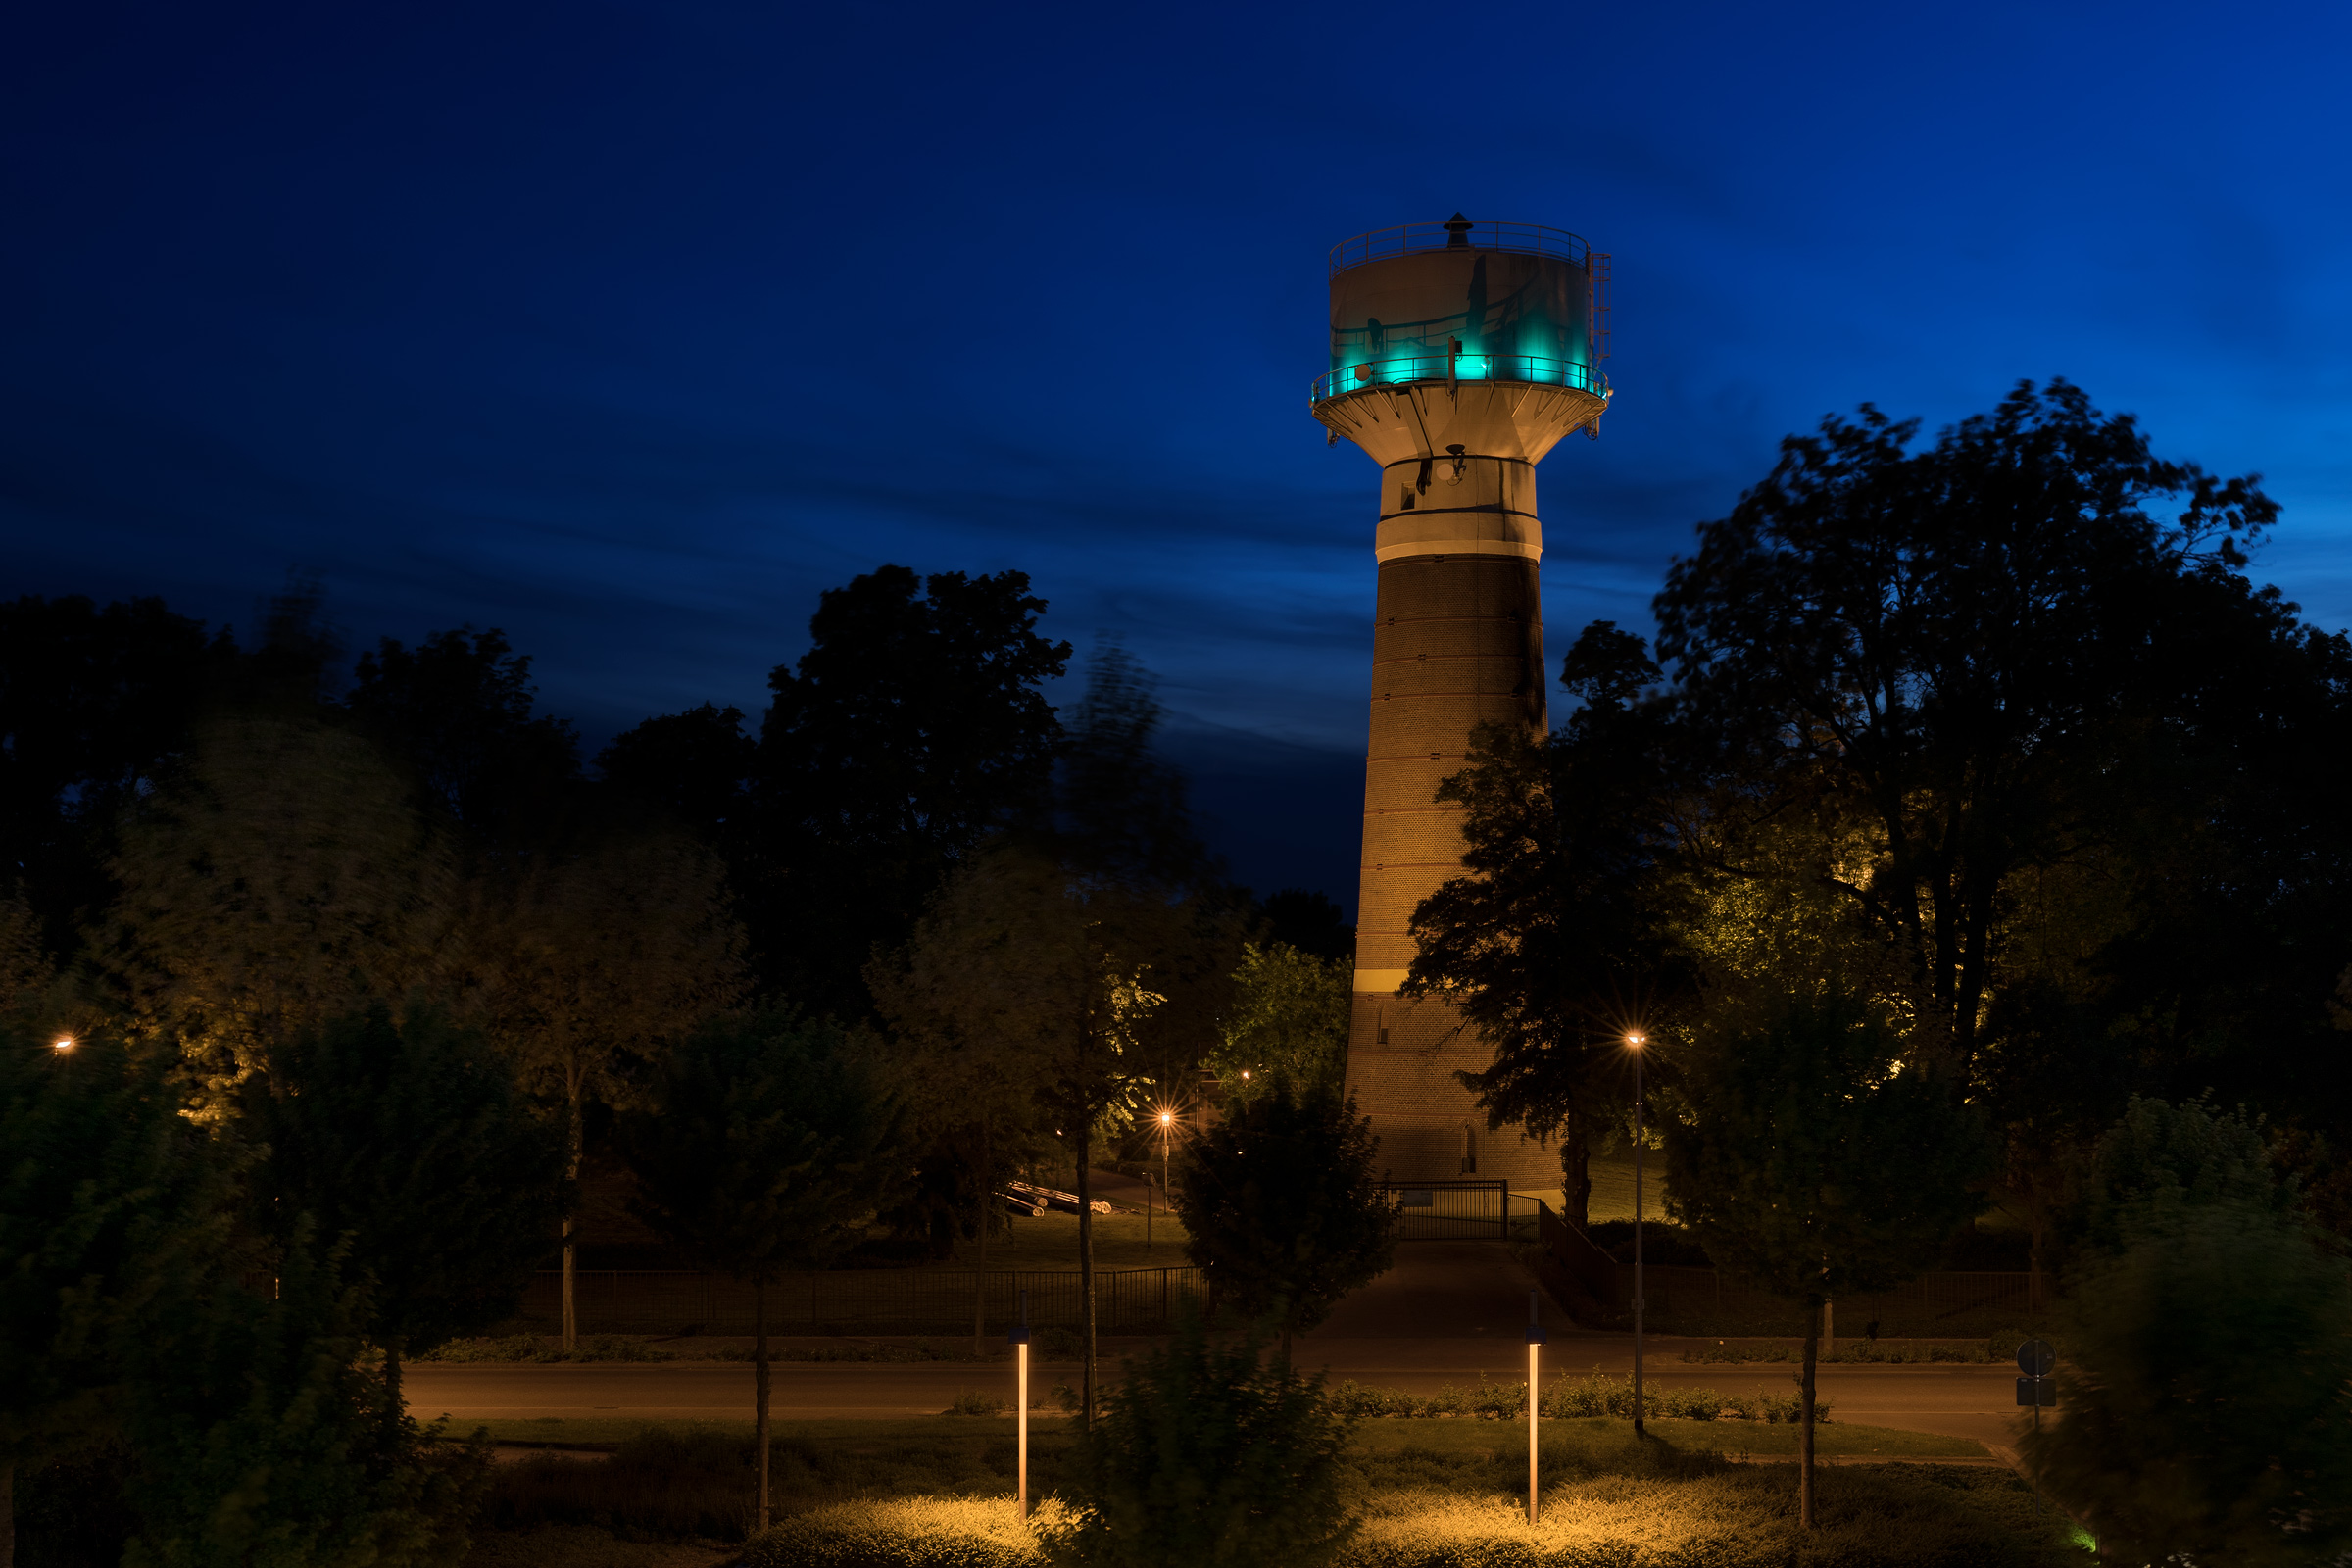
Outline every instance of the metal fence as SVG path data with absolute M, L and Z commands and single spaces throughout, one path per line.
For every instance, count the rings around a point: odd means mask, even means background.
M 870 1270 L 800 1272 L 780 1275 L 767 1286 L 768 1332 L 799 1335 L 850 1333 L 931 1334 L 971 1332 L 976 1293 L 982 1298 L 984 1332 L 1004 1332 L 1019 1312 L 1019 1293 L 1027 1291 L 1029 1322 L 1035 1327 L 1079 1327 L 1084 1319 L 1081 1277 L 1066 1271 L 988 1271 Z M 721 1275 L 695 1271 L 581 1270 L 575 1274 L 575 1309 L 580 1332 L 740 1335 L 754 1333 L 754 1287 Z M 1173 1326 L 1187 1301 L 1204 1310 L 1206 1290 L 1200 1269 L 1177 1267 L 1096 1272 L 1095 1291 L 1098 1329 L 1105 1333 L 1156 1333 Z M 530 1332 L 553 1332 L 561 1323 L 561 1273 L 542 1270 L 526 1292 L 517 1327 Z
M 1889 1335 L 1972 1334 L 1984 1330 L 1991 1318 L 2022 1318 L 2039 1312 L 2031 1272 L 1935 1270 L 1889 1291 L 1838 1298 L 1834 1304 L 1838 1332 L 1848 1336 L 1871 1329 Z M 1717 1268 L 1651 1264 L 1644 1268 L 1645 1323 L 1666 1332 L 1800 1332 L 1802 1315 L 1795 1304 Z M 1519 1204 L 1534 1202 L 1541 1252 L 1532 1260 L 1541 1279 L 1559 1300 L 1615 1326 L 1630 1322 L 1635 1269 L 1609 1255 L 1544 1204 L 1521 1197 Z
M 1498 1180 L 1448 1180 L 1414 1183 L 1383 1183 L 1382 1190 L 1394 1232 L 1397 1240 L 1504 1240 L 1511 1206 L 1506 1183 Z

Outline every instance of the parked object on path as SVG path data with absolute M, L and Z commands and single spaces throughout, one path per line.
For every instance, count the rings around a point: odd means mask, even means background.
M 1015 1195 L 1028 1195 L 1037 1202 L 1064 1212 L 1079 1213 L 1084 1205 L 1078 1195 L 1017 1182 L 1007 1184 Z M 1116 1212 L 1112 1203 L 1102 1200 L 1091 1200 L 1092 1212 L 1107 1215 Z
M 998 1195 L 998 1200 L 1012 1213 L 1028 1217 L 1043 1217 L 1048 1211 L 1048 1206 L 1042 1200 L 1024 1193 L 1004 1193 Z

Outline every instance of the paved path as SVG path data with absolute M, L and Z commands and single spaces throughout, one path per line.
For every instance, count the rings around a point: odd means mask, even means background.
M 1421 1242 L 1400 1247 L 1396 1268 L 1342 1302 L 1325 1325 L 1296 1343 L 1296 1360 L 1334 1377 L 1426 1393 L 1487 1375 L 1502 1380 L 1524 1377 L 1529 1280 L 1503 1249 L 1493 1244 Z M 415 1363 L 406 1372 L 411 1408 L 421 1417 L 449 1414 L 458 1420 L 621 1416 L 664 1420 L 744 1419 L 752 1406 L 752 1369 L 740 1361 L 653 1364 L 453 1365 Z M 2014 1429 L 2014 1370 L 2005 1366 L 1858 1366 L 1822 1367 L 1819 1384 L 1838 1419 L 2006 1443 Z M 884 1417 L 936 1413 L 967 1388 L 1011 1396 L 1010 1364 L 776 1363 L 772 1395 L 778 1418 Z M 1579 1329 L 1546 1298 L 1538 1298 L 1549 1341 L 1544 1353 L 1544 1373 L 1602 1371 L 1619 1378 L 1632 1372 L 1631 1336 Z M 1690 1364 L 1679 1361 L 1680 1341 L 1654 1346 L 1644 1375 L 1662 1386 L 1790 1392 L 1795 1368 L 1782 1363 Z M 1048 1363 L 1033 1369 L 1033 1390 L 1078 1381 L 1075 1364 Z M 1105 1369 L 1144 1341 L 1106 1341 Z

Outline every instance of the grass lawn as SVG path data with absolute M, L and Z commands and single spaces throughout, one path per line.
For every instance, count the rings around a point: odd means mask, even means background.
M 1653 1420 L 1641 1444 L 1621 1419 L 1547 1420 L 1540 1431 L 1548 1523 L 1537 1538 L 1524 1535 L 1525 1428 L 1493 1420 L 1371 1418 L 1358 1423 L 1350 1449 L 1351 1486 L 1367 1524 L 1346 1562 L 1365 1568 L 1500 1561 L 1561 1563 L 1606 1560 L 1627 1568 L 1693 1553 L 1726 1566 L 1785 1559 L 1794 1478 L 1783 1461 L 1795 1454 L 1795 1428 L 1754 1421 Z M 746 1533 L 752 1470 L 749 1422 L 663 1424 L 608 1418 L 483 1422 L 496 1440 L 615 1447 L 612 1457 L 588 1459 L 555 1450 L 497 1467 L 486 1528 L 470 1568 L 521 1568 L 560 1563 L 602 1568 L 699 1568 Z M 1028 1538 L 1004 1527 L 1013 1471 L 1015 1423 L 1009 1417 L 940 1417 L 779 1423 L 773 1452 L 773 1492 L 786 1534 L 746 1563 L 1038 1562 Z M 1914 1464 L 1825 1469 L 1821 1486 L 1841 1562 L 2064 1563 L 2063 1534 L 2005 1469 Z M 1816 1429 L 1822 1455 L 1922 1460 L 1982 1456 L 1974 1442 L 1833 1422 Z M 1052 1495 L 1078 1439 L 1068 1417 L 1031 1417 L 1032 1494 Z

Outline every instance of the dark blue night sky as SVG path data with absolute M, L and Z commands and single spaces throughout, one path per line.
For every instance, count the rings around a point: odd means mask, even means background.
M 2165 454 L 2266 475 L 2287 515 L 2256 566 L 2330 627 L 2352 621 L 2352 10 L 2315 6 L 725 7 L 663 5 L 27 7 L 15 18 L 0 74 L 6 245 L 0 245 L 0 592 L 160 594 L 183 612 L 241 623 L 291 568 L 319 572 L 348 639 L 497 624 L 536 660 L 544 699 L 589 738 L 710 698 L 758 711 L 768 666 L 798 656 L 818 591 L 888 560 L 925 570 L 1028 569 L 1071 641 L 1118 635 L 1158 672 L 1185 759 L 1244 881 L 1316 885 L 1351 903 L 1372 586 L 1373 468 L 1358 451 L 1327 448 L 1303 402 L 1326 358 L 1324 252 L 1357 231 L 1452 214 L 1557 223 L 1615 255 L 1614 405 L 1599 442 L 1570 441 L 1543 465 L 1550 651 L 1594 615 L 1638 625 L 1672 553 L 1768 468 L 1779 437 L 1865 400 L 1935 425 L 1990 406 L 2017 378 L 2063 374 L 2145 420 Z

